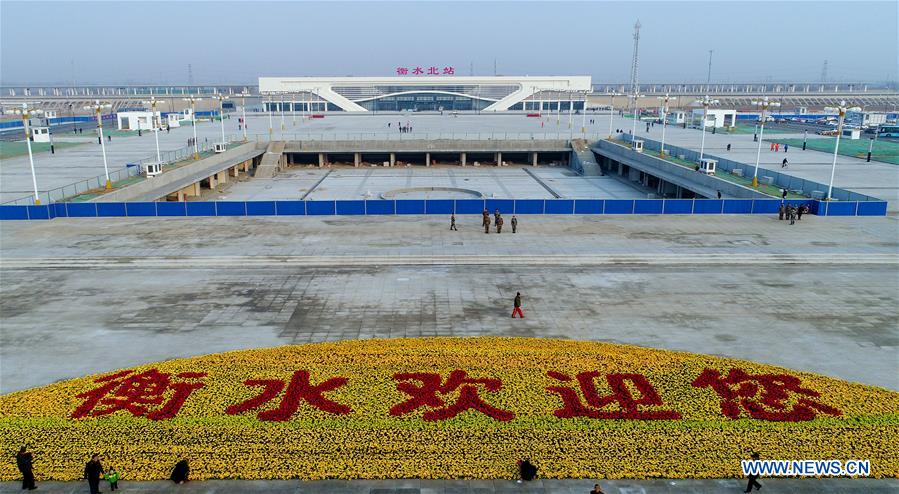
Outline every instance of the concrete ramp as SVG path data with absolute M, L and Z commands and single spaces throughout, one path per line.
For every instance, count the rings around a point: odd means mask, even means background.
M 571 164 L 571 168 L 575 170 L 583 176 L 603 176 L 604 174 L 596 161 L 596 157 L 585 140 L 581 139 L 575 139 L 570 142 L 572 150 Z
M 272 178 L 280 171 L 285 143 L 284 141 L 271 141 L 262 157 L 260 164 L 257 166 L 254 178 Z

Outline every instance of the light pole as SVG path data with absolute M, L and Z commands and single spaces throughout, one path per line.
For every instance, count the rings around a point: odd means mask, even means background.
M 242 123 L 243 135 L 244 141 L 247 141 L 247 123 L 245 107 L 246 107 L 246 100 L 247 92 L 245 88 L 241 93 L 242 113 Z
M 587 98 L 588 90 L 584 90 L 584 98 L 582 107 L 581 112 L 582 110 L 582 134 L 586 137 L 586 118 Z
M 145 104 L 151 104 L 151 124 L 153 127 L 155 140 L 157 159 L 157 163 L 161 163 L 161 156 L 158 138 L 158 131 L 161 124 L 156 122 L 157 109 L 157 101 L 155 97 L 151 96 L 151 100 L 142 102 Z
M 292 126 L 296 127 L 296 108 L 295 110 L 296 103 L 296 99 L 295 95 L 292 94 L 291 104 Z
M 273 131 L 273 98 L 270 94 L 268 103 L 269 129 L 269 139 L 271 142 L 273 135 L 272 137 Z
M 842 130 L 846 112 L 845 101 L 841 101 L 839 108 L 839 117 L 837 129 L 837 133 L 833 157 L 832 167 L 829 185 L 828 188 L 827 199 L 829 202 L 832 198 L 832 191 L 839 146 L 842 133 Z
M 285 114 L 283 106 L 284 102 L 284 98 L 282 93 L 278 105 L 281 119 L 280 126 L 280 128 L 282 135 L 285 128 Z
M 187 98 L 183 98 L 183 100 L 189 102 L 191 110 L 191 118 L 193 130 L 194 156 L 193 155 L 194 160 L 199 160 L 200 157 L 198 147 L 198 141 L 196 127 L 196 112 L 195 107 L 196 103 L 202 99 L 192 95 Z
M 708 107 L 718 103 L 718 100 L 711 100 L 707 94 L 703 99 L 699 101 L 703 106 L 702 129 L 701 145 L 699 159 L 701 161 L 704 155 L 704 145 L 705 139 Z
M 105 147 L 105 142 L 103 138 L 102 111 L 103 108 L 111 108 L 111 104 L 102 104 L 97 99 L 92 107 L 85 107 L 85 109 L 89 109 L 93 108 L 95 110 L 97 121 L 97 126 L 98 134 L 101 146 L 106 181 L 105 190 L 111 190 L 112 186 L 108 171 L 108 165 Z
M 224 102 L 230 98 L 222 93 L 220 93 L 215 96 L 220 102 L 220 116 L 222 144 L 224 146 L 226 146 L 226 141 L 224 127 Z
M 632 142 L 636 135 L 636 129 L 639 116 L 638 98 L 645 96 L 635 93 L 630 96 L 634 101 L 633 129 L 632 130 Z
M 662 114 L 662 131 L 660 151 L 660 156 L 664 158 L 665 152 L 665 142 L 667 122 L 668 104 L 669 104 L 670 96 L 667 91 L 665 97 L 658 97 L 663 103 L 661 108 Z
M 758 138 L 757 155 L 752 183 L 752 187 L 758 187 L 758 171 L 760 160 L 760 155 L 763 137 L 764 125 L 767 118 L 767 113 L 768 108 L 774 106 L 774 107 L 781 106 L 779 102 L 770 102 L 767 96 L 760 101 L 752 101 L 753 105 L 761 107 L 761 112 L 759 126 L 760 131 Z
M 609 111 L 609 139 L 613 138 L 612 137 L 613 125 L 614 101 L 614 97 L 621 95 L 618 93 L 614 91 L 609 93 L 610 100 Z
M 31 145 L 30 124 L 30 115 L 27 103 L 22 103 L 22 107 L 21 111 L 23 123 L 23 127 L 26 139 L 26 144 L 29 160 L 31 174 L 33 183 L 34 193 L 34 205 L 40 205 L 39 193 L 36 181 L 36 176 L 34 166 L 32 149 Z
M 867 155 L 866 162 L 870 162 L 872 157 L 873 148 L 876 143 L 877 137 L 878 137 L 879 127 L 875 127 L 875 130 L 874 135 L 870 140 L 869 145 L 869 149 Z

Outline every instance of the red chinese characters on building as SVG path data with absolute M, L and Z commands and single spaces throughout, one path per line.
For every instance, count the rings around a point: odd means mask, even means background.
M 297 411 L 302 400 L 316 408 L 331 414 L 344 415 L 352 411 L 350 407 L 323 397 L 325 393 L 346 385 L 347 379 L 343 377 L 333 377 L 317 385 L 311 385 L 309 371 L 299 370 L 294 372 L 278 407 L 273 409 L 262 411 L 257 414 L 258 419 L 264 421 L 288 421 Z M 230 415 L 234 415 L 258 408 L 276 398 L 285 387 L 285 381 L 274 379 L 251 379 L 243 382 L 248 386 L 262 386 L 263 390 L 258 395 L 239 404 L 228 407 L 225 412 Z
M 608 395 L 602 396 L 598 393 L 595 380 L 601 376 L 600 372 L 591 371 L 579 373 L 575 376 L 583 401 L 576 390 L 567 386 L 549 386 L 545 390 L 558 394 L 563 402 L 563 407 L 553 412 L 557 417 L 564 418 L 584 417 L 598 419 L 659 420 L 676 420 L 681 418 L 680 413 L 672 410 L 650 408 L 664 406 L 662 399 L 646 377 L 640 374 L 624 373 L 612 373 L 604 376 L 612 392 Z M 548 371 L 547 375 L 552 378 L 567 383 L 574 380 L 569 376 L 555 371 Z M 635 389 L 640 393 L 636 398 L 630 388 Z M 617 404 L 619 409 L 606 409 L 613 404 Z
M 454 75 L 455 72 L 454 67 L 449 66 L 443 68 L 443 75 Z
M 797 377 L 785 374 L 761 374 L 751 375 L 739 368 L 732 368 L 725 378 L 719 371 L 706 368 L 692 383 L 693 387 L 701 388 L 708 387 L 715 391 L 721 399 L 720 407 L 723 415 L 732 419 L 740 418 L 742 408 L 751 418 L 772 421 L 806 421 L 814 419 L 818 412 L 834 416 L 843 415 L 840 410 L 821 403 L 813 398 L 821 397 L 819 392 L 801 387 L 801 380 Z M 789 405 L 787 401 L 795 394 L 795 403 Z
M 416 67 L 412 70 L 412 74 L 415 75 L 419 75 L 423 74 L 424 70 L 420 67 Z
M 158 371 L 156 368 L 138 373 L 131 370 L 126 370 L 102 377 L 95 380 L 100 386 L 92 390 L 77 394 L 76 398 L 83 398 L 84 402 L 72 413 L 71 418 L 99 417 L 124 410 L 136 417 L 145 417 L 152 420 L 162 420 L 174 418 L 180 410 L 192 392 L 206 385 L 198 380 L 207 374 L 200 372 L 185 372 L 174 375 Z
M 438 75 L 439 73 L 439 68 L 434 66 L 430 66 L 428 69 L 428 75 Z
M 410 70 L 408 67 L 396 67 L 395 70 L 396 74 L 401 76 L 410 75 L 427 75 L 431 76 L 444 75 L 455 75 L 455 68 L 451 66 L 446 66 L 442 68 L 435 66 L 429 66 L 426 70 L 418 65 Z
M 397 75 L 407 75 L 408 73 L 408 68 L 404 67 L 397 67 L 396 70 Z
M 453 370 L 445 382 L 439 373 L 397 373 L 392 377 L 398 381 L 396 389 L 409 395 L 409 399 L 392 407 L 389 412 L 392 416 L 401 416 L 423 407 L 431 408 L 422 414 L 422 419 L 426 421 L 437 421 L 452 418 L 467 410 L 474 410 L 500 421 L 507 421 L 516 417 L 513 412 L 494 407 L 482 399 L 479 394 L 479 385 L 489 392 L 498 392 L 502 386 L 501 380 L 493 378 L 470 378 L 464 370 Z M 446 397 L 458 390 L 459 395 L 455 402 L 447 404 Z M 412 383 L 417 380 L 419 384 Z

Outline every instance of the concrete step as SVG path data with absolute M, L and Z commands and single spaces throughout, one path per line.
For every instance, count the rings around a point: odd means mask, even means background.
M 259 165 L 258 165 L 254 176 L 258 178 L 272 178 L 280 171 L 282 158 L 285 145 L 285 141 L 271 141 L 268 146 Z

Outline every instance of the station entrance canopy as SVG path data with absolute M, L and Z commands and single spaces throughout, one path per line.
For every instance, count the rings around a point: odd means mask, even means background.
M 563 111 L 583 109 L 586 95 L 591 89 L 591 76 L 423 76 L 419 77 L 259 77 L 259 90 L 266 110 L 281 111 L 342 111 L 355 112 L 378 111 L 473 111 L 493 112 L 521 110 L 526 111 Z

